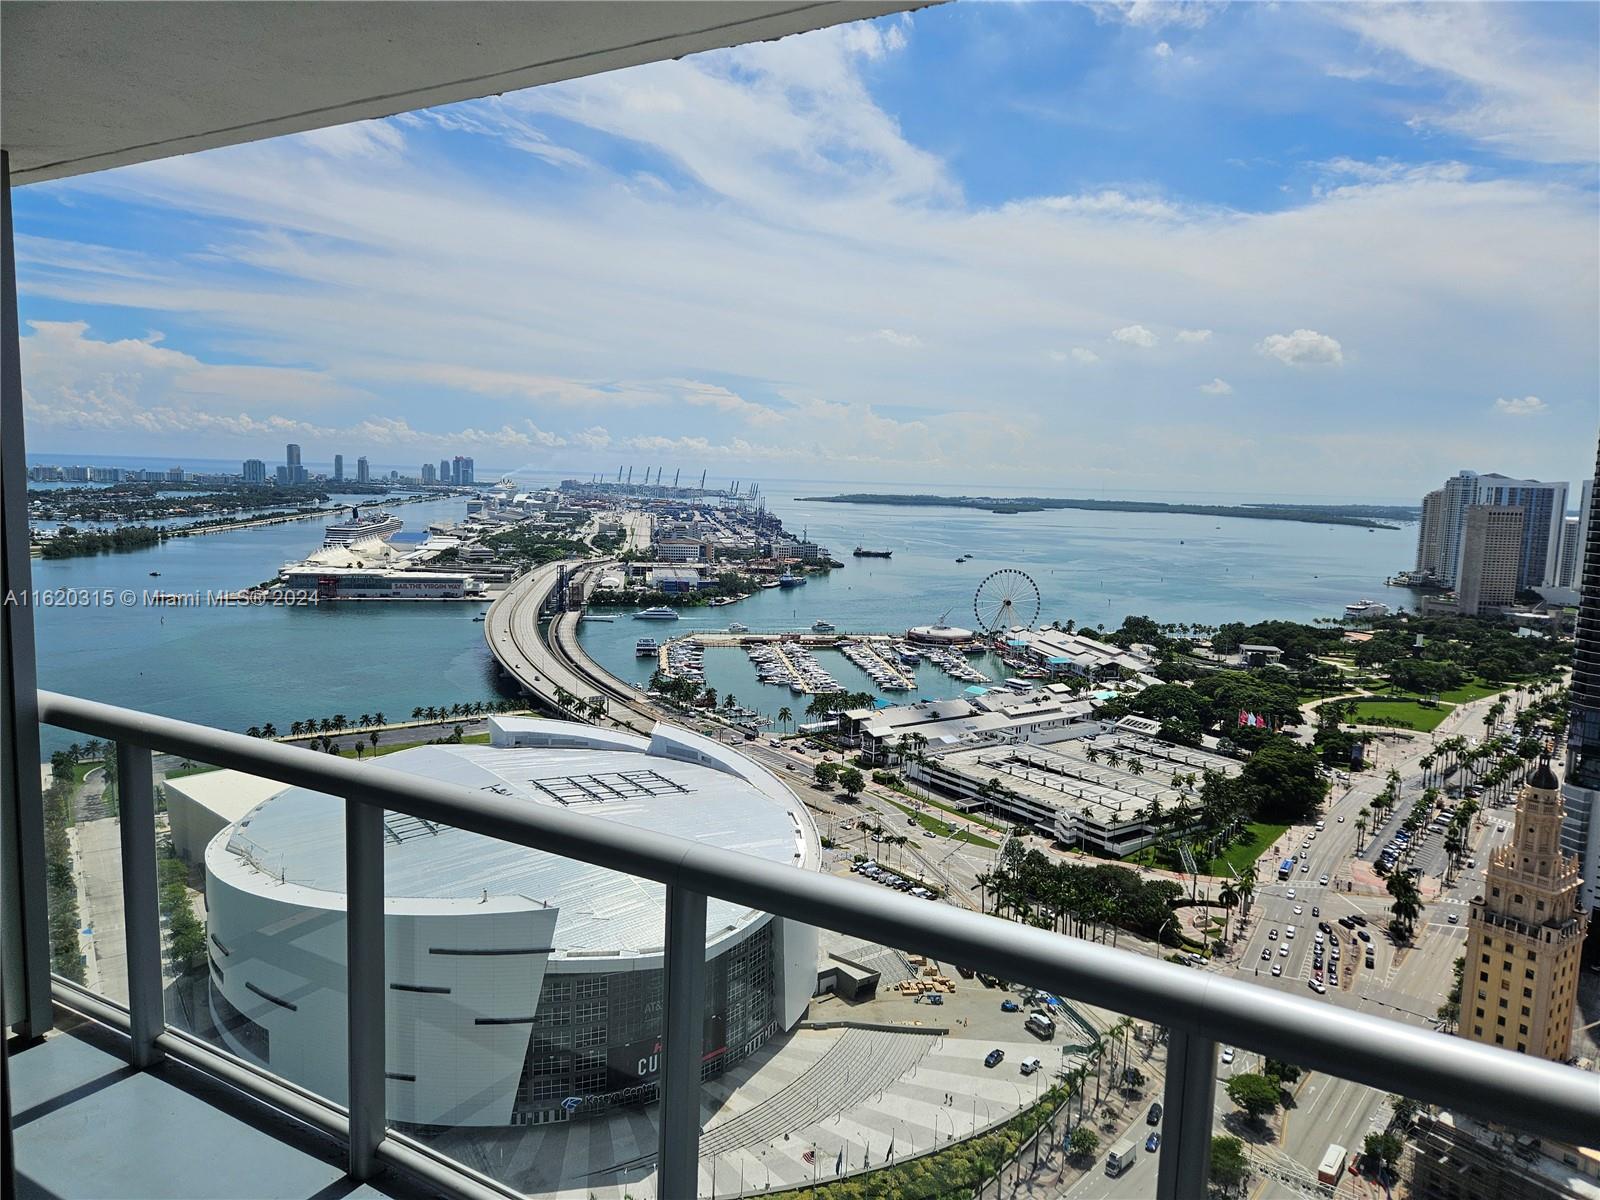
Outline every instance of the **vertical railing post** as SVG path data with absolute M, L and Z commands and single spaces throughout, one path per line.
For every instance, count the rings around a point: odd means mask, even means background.
M 5 958 L 0 1005 L 0 1027 L 10 1025 L 23 1039 L 41 1037 L 52 1028 L 51 951 L 47 908 L 46 854 L 39 766 L 41 756 L 34 636 L 20 348 L 8 151 L 0 150 L 0 599 L 0 710 L 0 951 Z
M 671 884 L 666 889 L 663 1064 L 661 1074 L 657 1195 L 678 1200 L 690 1200 L 697 1195 L 699 1144 L 701 1126 L 700 1071 L 704 1051 L 706 896 Z
M 1216 1043 L 1208 1037 L 1169 1027 L 1162 1118 L 1163 1138 L 1159 1151 L 1158 1200 L 1181 1200 L 1206 1193 L 1208 1186 L 1210 1148 L 1214 1119 L 1213 1107 L 1216 1072 Z
M 384 887 L 383 810 L 379 806 L 345 799 L 347 934 L 347 1033 L 349 1137 L 348 1175 L 359 1180 L 369 1179 L 378 1169 L 377 1150 L 386 1133 Z
M 146 1069 L 164 1058 L 156 1043 L 165 1027 L 162 950 L 155 837 L 155 809 L 151 751 L 121 740 L 116 747 L 118 805 L 131 1046 L 130 1061 L 135 1068 Z

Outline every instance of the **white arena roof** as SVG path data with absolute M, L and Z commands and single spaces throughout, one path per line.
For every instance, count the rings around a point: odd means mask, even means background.
M 557 807 L 760 857 L 776 866 L 816 867 L 819 852 L 814 828 L 800 801 L 764 769 L 704 738 L 659 728 L 650 740 L 558 722 L 510 718 L 491 721 L 493 741 L 546 740 L 557 730 L 564 745 L 433 745 L 384 755 L 381 766 L 474 789 L 490 790 L 520 802 Z M 385 814 L 385 896 L 415 901 L 406 911 L 460 912 L 461 902 L 522 900 L 559 909 L 553 958 L 659 954 L 663 940 L 663 885 L 404 815 Z M 288 788 L 255 807 L 207 848 L 208 867 L 233 883 L 292 901 L 342 908 L 345 883 L 342 801 L 304 788 Z M 707 917 L 708 944 L 749 924 L 763 914 L 711 897 Z M 672 756 L 685 753 L 713 761 L 713 766 Z

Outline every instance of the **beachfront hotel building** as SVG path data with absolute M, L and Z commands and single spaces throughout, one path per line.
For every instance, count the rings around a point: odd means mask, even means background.
M 391 812 L 384 817 L 388 1118 L 410 1126 L 510 1126 L 580 1119 L 654 1101 L 660 1064 L 664 890 L 660 884 Z M 211 1017 L 231 1052 L 319 1093 L 342 1099 L 344 1088 L 345 957 L 343 815 L 338 798 L 230 771 L 179 780 L 168 795 L 181 854 L 216 827 L 204 849 Z M 821 849 L 810 815 L 783 783 L 749 759 L 696 735 L 658 725 L 650 738 L 543 719 L 491 718 L 489 745 L 432 745 L 384 756 L 382 767 L 738 851 L 773 865 L 818 869 Z M 801 1020 L 818 981 L 816 929 L 713 898 L 708 904 L 702 1077 L 719 1074 Z

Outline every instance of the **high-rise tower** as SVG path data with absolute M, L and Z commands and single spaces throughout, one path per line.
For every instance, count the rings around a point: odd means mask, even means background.
M 1575 584 L 1581 584 L 1581 600 L 1576 621 L 1564 790 L 1566 813 L 1562 834 L 1563 849 L 1577 857 L 1583 882 L 1580 898 L 1583 908 L 1592 912 L 1600 902 L 1600 505 L 1593 504 L 1591 488 L 1586 513 L 1588 524 L 1581 541 L 1583 558 Z M 1597 446 L 1597 473 L 1600 477 L 1600 446 Z

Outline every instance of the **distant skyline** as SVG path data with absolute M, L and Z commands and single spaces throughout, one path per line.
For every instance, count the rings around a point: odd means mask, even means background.
M 1415 498 L 1461 468 L 1575 482 L 1588 476 L 1600 413 L 1599 6 L 1586 4 L 1356 6 L 1133 3 L 1090 5 L 964 3 L 402 116 L 19 189 L 15 201 L 29 452 L 281 461 L 284 442 L 300 442 L 310 463 L 364 454 L 387 464 L 468 454 L 490 469 L 613 473 L 624 462 L 721 477 L 919 484 L 943 491 L 974 481 L 1087 495 L 1128 490 Z

